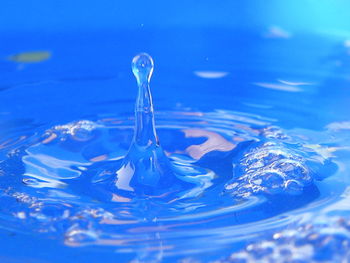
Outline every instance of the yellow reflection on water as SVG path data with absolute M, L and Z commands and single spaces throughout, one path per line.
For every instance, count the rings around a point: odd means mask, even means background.
M 7 58 L 8 60 L 13 61 L 19 63 L 36 63 L 45 61 L 51 58 L 51 52 L 47 51 L 32 51 L 30 52 L 25 52 L 12 55 Z

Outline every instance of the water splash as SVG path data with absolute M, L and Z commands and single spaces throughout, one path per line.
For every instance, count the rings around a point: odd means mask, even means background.
M 152 95 L 150 89 L 150 81 L 154 67 L 153 59 L 147 53 L 141 53 L 133 58 L 132 63 L 132 71 L 136 78 L 138 86 L 138 93 L 135 105 L 135 123 L 133 140 L 120 168 L 116 173 L 116 179 L 114 182 L 115 187 L 119 190 L 149 195 L 158 195 L 186 188 L 185 186 L 189 184 L 198 184 L 205 188 L 211 185 L 208 181 L 213 177 L 213 174 L 209 173 L 204 169 L 196 169 L 196 167 L 186 165 L 180 162 L 171 163 L 160 145 L 155 126 L 155 122 Z M 185 196 L 191 196 L 191 194 L 198 193 L 198 189 L 187 192 Z M 179 184 L 183 185 L 179 188 L 175 187 Z M 207 178 L 208 173 L 210 178 Z
M 163 188 L 170 185 L 174 178 L 170 163 L 159 143 L 158 137 L 156 133 L 154 115 L 153 102 L 149 84 L 152 74 L 154 66 L 152 58 L 147 53 L 142 53 L 133 58 L 132 64 L 132 70 L 136 78 L 138 86 L 138 93 L 135 106 L 135 123 L 134 136 L 130 147 L 121 167 L 117 172 L 117 177 L 115 181 L 115 185 L 118 189 L 128 191 L 145 191 L 145 186 L 149 190 L 159 188 Z

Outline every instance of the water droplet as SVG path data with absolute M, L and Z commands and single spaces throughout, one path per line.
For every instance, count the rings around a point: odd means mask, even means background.
M 139 84 L 148 84 L 151 78 L 153 71 L 154 67 L 154 63 L 152 57 L 146 53 L 141 53 L 133 58 L 132 63 L 132 70 Z
M 171 185 L 175 177 L 173 173 L 171 164 L 162 149 L 159 143 L 158 137 L 156 133 L 152 97 L 149 82 L 151 78 L 154 66 L 153 60 L 147 53 L 141 53 L 133 58 L 132 63 L 132 70 L 136 78 L 138 86 L 138 93 L 135 105 L 135 120 L 134 137 L 128 152 L 124 159 L 122 166 L 117 172 L 117 178 L 114 185 L 119 189 L 127 191 L 146 191 L 145 186 L 151 193 L 155 189 L 163 188 Z
M 214 178 L 213 173 L 207 169 L 203 169 L 192 165 L 177 163 L 178 162 L 171 163 L 160 145 L 156 131 L 152 97 L 149 84 L 153 71 L 154 65 L 153 60 L 147 53 L 141 53 L 133 58 L 132 63 L 132 70 L 136 78 L 138 86 L 138 92 L 135 105 L 135 121 L 134 136 L 127 154 L 123 160 L 121 167 L 116 173 L 116 179 L 113 184 L 118 190 L 130 192 L 134 192 L 141 195 L 153 196 L 171 192 L 182 191 L 182 197 L 178 199 L 199 195 L 205 189 L 211 185 L 210 181 Z M 189 186 L 196 185 L 192 190 L 183 191 Z

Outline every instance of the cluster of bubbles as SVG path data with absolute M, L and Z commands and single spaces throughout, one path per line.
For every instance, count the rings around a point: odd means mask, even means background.
M 93 243 L 100 238 L 99 233 L 96 229 L 98 229 L 94 226 L 105 220 L 117 220 L 114 214 L 103 209 L 98 207 L 99 208 L 89 208 L 79 211 L 70 218 L 70 227 L 66 230 L 65 235 L 65 244 L 71 246 L 75 246 L 79 245 Z
M 260 134 L 264 137 L 268 139 L 283 140 L 281 141 L 291 140 L 292 138 L 285 133 L 281 128 L 274 126 L 269 126 L 262 129 L 261 128 Z
M 225 190 L 230 192 L 234 195 L 240 197 L 247 197 L 255 193 L 280 194 L 278 193 L 300 194 L 305 186 L 309 185 L 312 181 L 312 177 L 310 175 L 310 171 L 306 165 L 304 158 L 297 153 L 291 150 L 286 148 L 279 144 L 274 142 L 267 142 L 252 149 L 246 153 L 235 168 L 236 173 L 241 174 L 238 178 L 236 178 L 225 186 Z
M 73 203 L 60 203 L 47 201 L 45 198 L 33 197 L 28 194 L 8 189 L 2 193 L 2 198 L 7 200 L 8 207 L 15 219 L 13 223 L 22 225 L 22 231 L 34 231 L 43 234 L 51 235 L 55 233 L 59 233 L 64 232 L 64 236 L 65 244 L 73 246 L 85 244 L 85 245 L 95 241 L 99 238 L 98 232 L 96 230 L 101 221 L 116 220 L 120 220 L 120 218 L 104 209 L 99 207 L 93 207 L 85 205 L 80 206 Z
M 268 238 L 249 244 L 243 249 L 232 254 L 226 258 L 211 262 L 214 263 L 261 263 L 265 262 L 282 263 L 298 263 L 321 262 L 349 262 L 350 258 L 350 221 L 343 217 L 334 216 L 334 217 L 321 218 L 317 223 L 317 219 L 313 224 L 306 224 L 271 234 Z
M 276 127 L 269 127 L 261 130 L 261 135 L 263 140 L 246 152 L 238 161 L 234 160 L 233 164 L 234 170 L 234 178 L 225 185 L 225 191 L 236 197 L 241 197 L 245 198 L 255 194 L 266 194 L 270 195 L 281 194 L 300 195 L 307 186 L 311 185 L 314 180 L 321 180 L 325 178 L 318 172 L 322 169 L 327 170 L 327 163 L 329 169 L 334 170 L 335 165 L 330 158 L 325 158 L 312 149 L 302 144 L 293 142 L 292 139 L 281 130 Z M 325 176 L 328 176 L 333 173 L 329 173 Z
M 22 225 L 21 231 L 35 231 L 43 234 L 57 231 L 60 224 L 66 219 L 68 219 L 71 213 L 71 205 L 66 205 L 48 201 L 43 198 L 33 196 L 27 193 L 16 191 L 13 189 L 9 188 L 2 191 L 1 201 L 6 202 L 7 206 L 6 209 L 2 209 L 2 213 L 13 214 L 12 223 Z
M 46 131 L 43 137 L 47 139 L 43 141 L 45 142 L 50 142 L 50 140 L 52 140 L 57 139 L 58 135 L 61 141 L 68 140 L 66 139 L 71 138 L 77 141 L 86 141 L 92 138 L 93 134 L 93 132 L 98 126 L 96 123 L 88 120 L 81 120 L 62 125 L 58 125 Z

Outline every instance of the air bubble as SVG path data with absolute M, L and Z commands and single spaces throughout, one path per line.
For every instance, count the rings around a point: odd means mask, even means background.
M 69 209 L 67 209 L 67 207 L 60 206 L 55 204 L 41 204 L 37 206 L 32 208 L 33 212 L 30 213 L 31 216 L 44 221 L 53 220 L 58 221 L 63 220 L 68 218 L 70 213 Z
M 286 159 L 282 159 L 272 165 L 272 167 L 281 171 L 283 171 L 284 174 L 285 172 L 286 177 L 292 179 L 302 182 L 304 185 L 308 184 L 312 182 L 312 178 L 311 178 L 309 169 L 301 162 L 294 160 Z
M 282 192 L 284 189 L 285 179 L 285 175 L 277 170 L 263 170 L 254 175 L 251 179 L 250 182 L 254 181 L 252 182 L 260 181 L 259 185 L 263 187 L 263 191 L 267 193 L 274 194 Z
M 44 135 L 43 142 L 45 144 L 49 143 L 57 139 L 64 141 L 68 139 L 84 142 L 88 141 L 94 138 L 94 131 L 97 127 L 97 126 L 94 122 L 87 120 L 81 120 L 79 121 L 73 122 L 63 125 L 58 125 L 51 129 L 46 131 Z
M 304 186 L 303 184 L 296 180 L 290 179 L 292 180 L 287 180 L 285 184 L 285 188 L 287 193 L 294 195 L 298 195 L 302 193 Z

